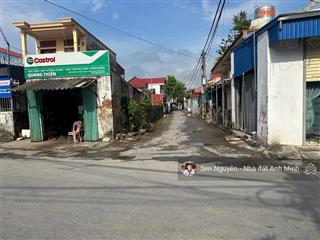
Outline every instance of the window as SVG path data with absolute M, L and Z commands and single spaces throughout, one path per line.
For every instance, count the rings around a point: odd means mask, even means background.
M 65 47 L 69 47 L 72 46 L 73 48 L 73 39 L 66 39 L 68 40 L 64 40 L 64 45 Z
M 0 111 L 5 111 L 3 112 L 12 111 L 12 105 L 13 107 L 13 111 L 17 112 L 18 111 L 26 111 L 27 109 L 27 99 L 25 95 L 26 94 L 18 93 L 12 93 L 12 98 L 0 98 Z
M 51 40 L 47 41 L 40 41 L 40 54 L 53 53 L 57 52 L 56 51 L 56 41 L 54 40 Z
M 40 48 L 55 48 L 56 46 L 56 41 L 54 40 L 52 41 L 40 41 Z
M 68 39 L 64 40 L 64 52 L 74 52 L 74 44 L 73 39 Z M 80 51 L 80 39 L 78 39 L 78 51 Z

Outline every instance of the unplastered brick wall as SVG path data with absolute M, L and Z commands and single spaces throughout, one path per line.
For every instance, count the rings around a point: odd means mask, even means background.
M 113 118 L 112 99 L 111 80 L 110 76 L 103 76 L 105 77 L 100 77 L 97 81 L 97 108 L 98 122 L 98 126 L 99 138 L 101 139 L 107 136 L 112 137 L 113 133 Z

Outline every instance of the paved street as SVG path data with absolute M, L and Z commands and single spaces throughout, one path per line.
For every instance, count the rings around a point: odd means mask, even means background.
M 212 176 L 191 180 L 178 176 L 178 161 L 192 160 L 199 164 L 217 162 L 235 166 L 243 164 L 270 163 L 281 164 L 277 161 L 263 159 L 262 154 L 249 148 L 241 147 L 225 142 L 224 137 L 229 134 L 201 120 L 189 117 L 184 112 L 175 112 L 161 122 L 154 132 L 133 143 L 113 143 L 106 147 L 96 147 L 91 150 L 70 152 L 66 151 L 52 151 L 48 148 L 23 150 L 18 148 L 7 148 L 0 146 L 1 172 L 1 239 L 247 239 L 273 240 L 284 239 L 320 239 L 320 190 L 319 177 L 301 178 L 299 174 L 281 173 L 277 174 L 267 173 L 260 175 L 255 173 Z M 304 162 L 293 161 L 289 164 L 303 166 Z

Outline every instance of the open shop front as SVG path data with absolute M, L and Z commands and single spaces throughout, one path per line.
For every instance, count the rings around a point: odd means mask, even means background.
M 14 89 L 14 91 L 26 91 L 28 99 L 28 108 L 31 137 L 31 141 L 43 141 L 49 139 L 54 139 L 60 137 L 68 137 L 68 132 L 72 131 L 74 123 L 81 121 L 81 132 L 82 138 L 86 141 L 98 141 L 97 113 L 96 106 L 96 80 L 93 78 L 71 78 L 67 79 L 50 79 L 30 81 Z

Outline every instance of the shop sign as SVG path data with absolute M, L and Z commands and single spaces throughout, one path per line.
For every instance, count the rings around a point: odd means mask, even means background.
M 4 78 L 0 78 L 0 98 L 11 98 L 12 96 L 10 89 L 11 89 L 11 80 L 9 78 L 5 77 Z
M 53 78 L 74 77 L 99 76 L 106 76 L 110 74 L 109 51 L 105 50 L 101 50 L 99 51 L 73 52 L 48 54 L 32 55 L 27 55 L 24 59 L 24 63 L 25 79 L 38 79 Z

